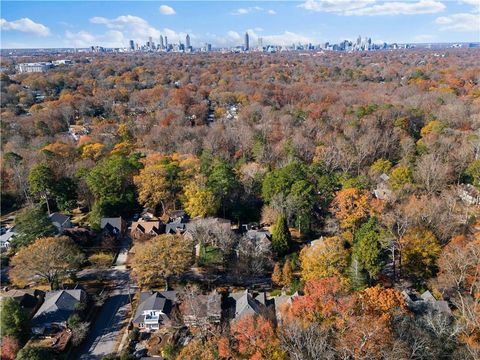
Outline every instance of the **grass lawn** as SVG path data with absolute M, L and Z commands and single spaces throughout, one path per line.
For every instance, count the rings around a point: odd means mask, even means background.
M 200 250 L 199 263 L 200 266 L 204 266 L 221 265 L 223 261 L 223 256 L 220 250 L 220 249 L 208 245 L 206 246 L 202 246 Z

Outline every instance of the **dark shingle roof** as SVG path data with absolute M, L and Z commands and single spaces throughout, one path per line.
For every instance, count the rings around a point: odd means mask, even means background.
M 144 317 L 143 312 L 150 310 L 157 310 L 167 315 L 172 311 L 173 304 L 176 300 L 176 291 L 166 291 L 164 292 L 157 292 L 153 293 L 149 292 L 142 292 L 140 295 L 139 304 L 136 310 L 134 318 L 133 323 L 139 323 L 143 322 Z
M 75 311 L 76 304 L 82 302 L 86 296 L 83 290 L 63 290 L 59 291 L 54 291 L 46 293 L 44 302 L 32 319 L 32 325 L 36 326 L 43 325 L 48 325 L 52 323 L 60 323 L 66 321 L 71 314 Z

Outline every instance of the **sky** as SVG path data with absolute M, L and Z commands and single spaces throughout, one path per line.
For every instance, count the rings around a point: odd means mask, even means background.
M 192 46 L 201 47 L 207 42 L 217 47 L 242 45 L 245 32 L 249 33 L 251 46 L 255 46 L 260 36 L 264 44 L 287 45 L 294 43 L 336 43 L 346 39 L 353 40 L 359 36 L 371 38 L 374 43 L 480 42 L 480 0 L 313 0 L 291 1 L 70 1 L 30 1 L 2 0 L 1 5 L 1 29 L 0 48 L 13 48 L 88 47 L 94 45 L 109 47 L 127 47 L 130 39 L 144 45 L 150 35 L 157 44 L 161 35 L 168 36 L 169 43 L 184 41 L 186 34 L 190 34 Z

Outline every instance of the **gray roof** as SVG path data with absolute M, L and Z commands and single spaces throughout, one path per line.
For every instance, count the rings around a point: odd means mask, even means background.
M 265 297 L 262 293 L 258 294 L 255 298 L 247 290 L 239 292 L 231 293 L 228 300 L 232 307 L 233 307 L 231 317 L 235 319 L 239 319 L 247 315 L 252 315 L 259 314 L 261 310 L 261 306 L 265 304 Z
M 168 234 L 173 234 L 177 233 L 177 230 L 185 230 L 186 226 L 186 223 L 181 222 L 181 220 L 179 220 L 177 221 L 171 222 L 166 224 L 165 233 Z
M 388 174 L 382 173 L 379 178 L 383 181 L 386 182 L 391 178 L 387 175 Z
M 115 228 L 120 232 L 124 231 L 123 230 L 123 221 L 121 217 L 115 217 L 113 218 L 103 218 L 102 217 L 100 226 L 102 230 L 103 229 L 109 224 L 114 228 Z
M 140 323 L 144 322 L 144 318 L 143 311 L 155 310 L 160 311 L 168 316 L 170 313 L 174 302 L 176 302 L 176 291 L 165 291 L 163 292 L 142 292 L 140 295 L 139 303 L 135 313 L 133 323 Z
M 0 243 L 6 243 L 11 241 L 11 240 L 15 235 L 15 233 L 9 231 L 4 234 L 0 236 Z
M 265 230 L 255 230 L 251 229 L 253 230 L 249 230 L 246 232 L 246 236 L 250 239 L 258 241 L 267 239 L 268 240 L 272 239 L 271 238 L 271 234 L 269 231 Z
M 55 222 L 61 225 L 65 224 L 66 222 L 70 220 L 70 217 L 67 216 L 61 213 L 55 212 L 50 215 L 50 220 L 51 218 L 52 223 Z
M 436 300 L 434 296 L 428 290 L 419 296 L 413 293 L 403 290 L 401 294 L 405 297 L 408 306 L 411 310 L 415 312 L 422 313 L 430 311 L 436 311 L 448 315 L 452 313 L 447 301 L 441 300 Z
M 45 301 L 34 316 L 32 320 L 32 326 L 47 326 L 53 323 L 60 323 L 66 321 L 75 310 L 76 303 L 77 304 L 84 301 L 86 297 L 85 291 L 78 289 L 74 290 L 64 290 L 47 292 L 45 296 Z

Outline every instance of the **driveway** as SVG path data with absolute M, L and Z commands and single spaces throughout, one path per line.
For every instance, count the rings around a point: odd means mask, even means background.
M 130 295 L 134 294 L 133 284 L 130 281 L 130 271 L 124 265 L 128 251 L 126 249 L 121 251 L 114 266 L 103 273 L 109 277 L 116 286 L 111 290 L 109 297 L 101 308 L 94 321 L 87 337 L 77 353 L 76 358 L 82 360 L 98 360 L 116 350 L 116 346 L 121 334 L 122 324 L 126 319 L 130 305 Z M 85 276 L 91 276 L 95 274 L 89 274 Z

